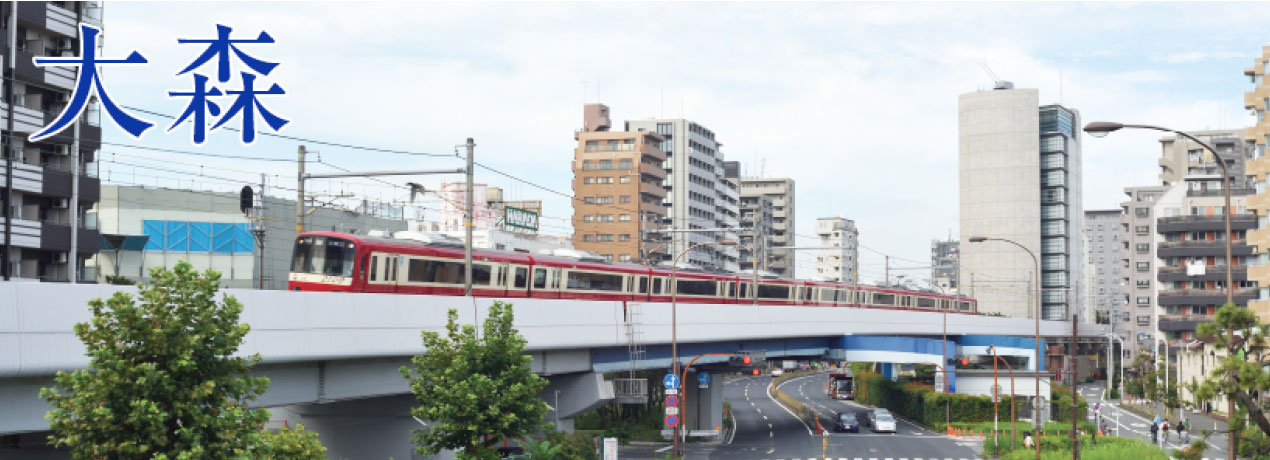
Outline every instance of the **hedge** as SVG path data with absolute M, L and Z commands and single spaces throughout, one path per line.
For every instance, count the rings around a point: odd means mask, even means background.
M 993 402 L 991 396 L 977 396 L 958 394 L 937 393 L 929 386 L 897 383 L 873 372 L 862 372 L 855 375 L 857 401 L 861 403 L 886 408 L 895 413 L 914 421 L 939 430 L 945 428 L 946 406 L 949 420 L 960 422 L 987 422 L 993 420 Z M 1071 390 L 1062 385 L 1052 384 L 1052 413 L 1058 422 L 1071 422 Z M 999 420 L 1010 420 L 1010 407 L 1007 399 L 997 406 Z M 1087 402 L 1078 396 L 1079 414 L 1086 414 Z

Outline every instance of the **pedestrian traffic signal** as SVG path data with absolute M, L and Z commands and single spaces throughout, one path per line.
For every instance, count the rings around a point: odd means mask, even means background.
M 756 368 L 753 368 L 751 374 L 752 372 L 752 375 L 756 376 L 760 374 L 760 370 Z
M 742 357 L 742 364 L 746 365 L 750 365 L 752 360 L 750 356 L 746 355 Z

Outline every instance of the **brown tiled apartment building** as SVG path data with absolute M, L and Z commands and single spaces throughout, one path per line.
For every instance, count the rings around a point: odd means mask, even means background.
M 660 229 L 667 210 L 661 204 L 666 194 L 661 182 L 667 177 L 662 165 L 667 156 L 659 147 L 664 138 L 655 132 L 609 131 L 611 124 L 607 105 L 587 103 L 584 107 L 584 128 L 575 134 L 577 142 L 572 168 L 574 173 L 572 188 L 574 193 L 573 242 L 575 248 L 596 253 L 611 261 L 657 264 L 667 251 L 659 236 L 646 234 L 648 230 Z

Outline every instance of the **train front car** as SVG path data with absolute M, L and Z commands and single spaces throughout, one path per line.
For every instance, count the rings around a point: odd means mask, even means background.
M 364 288 L 356 262 L 361 242 L 356 238 L 346 234 L 323 232 L 303 233 L 297 237 L 293 252 L 288 284 L 288 289 L 296 291 L 316 291 L 337 292 L 360 291 Z

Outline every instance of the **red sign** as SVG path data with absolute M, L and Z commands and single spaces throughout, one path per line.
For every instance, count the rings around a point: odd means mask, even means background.
M 674 407 L 678 405 L 678 397 L 674 395 L 667 395 L 665 401 L 665 405 L 668 407 Z

